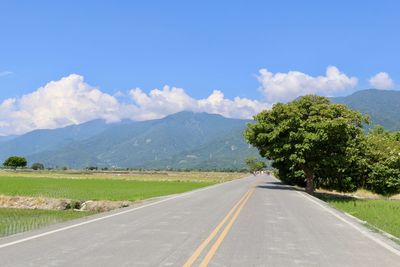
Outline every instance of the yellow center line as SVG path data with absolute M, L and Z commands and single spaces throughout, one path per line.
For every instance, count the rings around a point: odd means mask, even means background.
M 183 266 L 184 267 L 190 267 L 196 260 L 202 252 L 207 246 L 210 242 L 217 234 L 231 215 L 242 202 L 250 193 L 251 189 L 249 189 L 243 196 L 228 213 L 225 217 L 217 226 L 211 233 L 200 245 L 186 262 Z
M 224 239 L 229 232 L 233 224 L 237 218 L 241 211 L 244 206 L 251 196 L 255 189 L 256 188 L 253 188 L 240 205 L 231 219 L 221 234 L 215 242 L 203 260 L 199 266 L 204 267 L 208 266 L 209 263 L 215 254 Z

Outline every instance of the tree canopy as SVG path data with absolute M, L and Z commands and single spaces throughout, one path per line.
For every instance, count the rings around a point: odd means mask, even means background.
M 343 191 L 350 191 L 356 189 L 357 181 L 352 180 L 351 172 L 362 172 L 363 168 L 359 159 L 364 155 L 364 136 L 362 130 L 362 123 L 367 122 L 367 118 L 341 104 L 332 104 L 328 98 L 312 95 L 308 95 L 286 104 L 279 103 L 274 105 L 272 109 L 263 111 L 254 117 L 255 123 L 249 123 L 245 133 L 245 137 L 249 143 L 259 150 L 260 155 L 274 161 L 273 165 L 278 171 L 278 175 L 283 181 L 293 184 L 305 185 L 307 193 L 313 193 L 315 185 L 334 188 L 338 188 Z
M 3 164 L 5 167 L 9 167 L 15 169 L 19 167 L 25 167 L 27 164 L 27 160 L 23 157 L 15 156 L 11 156 L 5 160 Z
M 367 150 L 368 178 L 366 182 L 365 187 L 373 192 L 385 195 L 392 195 L 400 192 L 400 132 L 392 132 L 386 131 L 383 127 L 380 126 L 373 128 L 367 136 L 368 150 Z

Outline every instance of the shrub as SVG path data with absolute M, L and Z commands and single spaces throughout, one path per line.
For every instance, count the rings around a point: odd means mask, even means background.
M 31 166 L 32 169 L 35 170 L 44 170 L 45 167 L 44 166 L 42 163 L 33 163 Z

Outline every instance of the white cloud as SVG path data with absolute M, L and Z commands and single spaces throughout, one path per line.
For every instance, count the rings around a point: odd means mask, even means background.
M 0 77 L 1 77 L 13 74 L 13 72 L 9 71 L 3 71 L 1 72 L 0 73 Z
M 357 85 L 358 81 L 357 77 L 349 77 L 345 74 L 339 71 L 339 69 L 333 66 L 328 66 L 325 76 L 320 76 L 314 77 L 298 71 L 290 71 L 286 73 L 275 73 L 270 72 L 266 69 L 262 69 L 258 72 L 261 74 L 257 77 L 261 85 L 261 89 L 269 103 L 282 102 L 286 102 L 306 94 L 315 94 L 327 96 L 332 96 L 347 90 L 353 88 Z
M 221 91 L 214 90 L 212 94 L 206 98 L 197 100 L 188 95 L 182 88 L 164 86 L 162 90 L 156 89 L 152 90 L 149 94 L 144 93 L 141 89 L 137 88 L 130 91 L 130 95 L 134 101 L 135 105 L 141 112 L 133 118 L 139 120 L 159 118 L 163 116 L 185 110 L 197 112 L 205 112 L 219 114 L 227 117 L 236 118 L 250 118 L 260 111 L 269 107 L 267 104 L 258 101 L 245 98 L 236 97 L 232 100 L 226 99 Z
M 374 76 L 369 79 L 369 83 L 373 88 L 378 89 L 390 89 L 394 87 L 394 83 L 392 79 L 390 77 L 388 73 L 384 72 L 379 72 Z
M 0 105 L 0 134 L 18 134 L 37 129 L 62 127 L 67 125 L 79 123 L 99 118 L 103 119 L 110 122 L 119 120 L 120 105 L 114 97 L 104 93 L 84 82 L 83 77 L 75 74 L 73 74 L 58 81 L 53 81 L 31 93 L 18 98 L 6 99 Z
M 247 98 L 236 97 L 232 100 L 224 98 L 224 94 L 220 91 L 214 90 L 212 94 L 208 97 L 197 101 L 197 105 L 198 111 L 202 111 L 224 115 L 224 116 L 234 118 L 249 118 L 261 111 L 265 109 L 270 108 L 270 105 L 256 100 L 252 100 Z
M 20 134 L 37 129 L 45 129 L 62 127 L 73 124 L 77 124 L 96 119 L 103 119 L 110 123 L 126 118 L 137 120 L 142 120 L 160 118 L 170 114 L 185 110 L 199 112 L 201 111 L 220 114 L 227 117 L 242 118 L 248 118 L 269 106 L 264 103 L 251 99 L 237 97 L 232 100 L 225 98 L 222 92 L 215 91 L 205 99 L 196 99 L 191 97 L 181 88 L 165 86 L 161 90 L 155 89 L 147 94 L 138 88 L 130 90 L 128 94 L 132 100 L 119 102 L 118 97 L 123 97 L 122 92 L 112 96 L 86 83 L 83 77 L 74 73 L 57 81 L 51 81 L 44 86 L 31 93 L 18 98 L 7 99 L 0 103 L 0 135 Z
M 162 90 L 156 89 L 151 90 L 148 95 L 139 88 L 133 89 L 128 92 L 134 102 L 135 107 L 141 112 L 134 114 L 133 115 L 132 119 L 139 120 L 143 120 L 160 118 L 166 115 L 175 113 L 180 111 L 187 110 L 193 110 L 196 105 L 196 100 L 187 95 L 183 89 L 174 87 L 164 86 Z

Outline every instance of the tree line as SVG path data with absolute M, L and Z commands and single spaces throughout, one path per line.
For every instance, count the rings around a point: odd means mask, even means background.
M 368 117 L 341 104 L 332 104 L 328 98 L 312 95 L 307 95 L 286 104 L 280 103 L 274 105 L 272 109 L 263 111 L 254 117 L 254 123 L 249 123 L 244 135 L 248 142 L 259 150 L 260 155 L 272 161 L 272 165 L 277 171 L 277 176 L 286 183 L 305 187 L 307 192 L 312 194 L 316 188 L 332 189 L 343 192 L 350 192 L 363 188 L 385 195 L 400 193 L 400 132 L 390 132 L 379 126 L 372 129 L 366 134 L 362 126 L 370 123 Z
M 249 169 L 241 168 L 206 168 L 208 169 L 200 168 L 152 168 L 154 169 L 146 168 L 123 168 L 107 167 L 89 166 L 82 169 L 88 171 L 162 171 L 185 172 L 208 172 L 206 171 L 215 172 L 247 172 Z M 26 158 L 21 156 L 9 156 L 3 163 L 3 167 L 15 170 L 18 168 L 28 168 L 26 163 L 28 163 Z M 43 169 L 52 170 L 65 170 L 63 171 L 69 170 L 67 166 L 60 167 L 56 166 L 55 168 L 51 167 L 45 168 L 43 163 L 36 162 L 32 164 L 30 168 L 34 170 L 45 170 Z
M 27 166 L 27 161 L 25 157 L 17 156 L 10 156 L 3 162 L 3 166 L 7 168 L 15 169 L 19 168 L 23 168 Z M 34 163 L 31 165 L 31 169 L 36 170 L 44 170 L 45 166 L 41 163 Z

